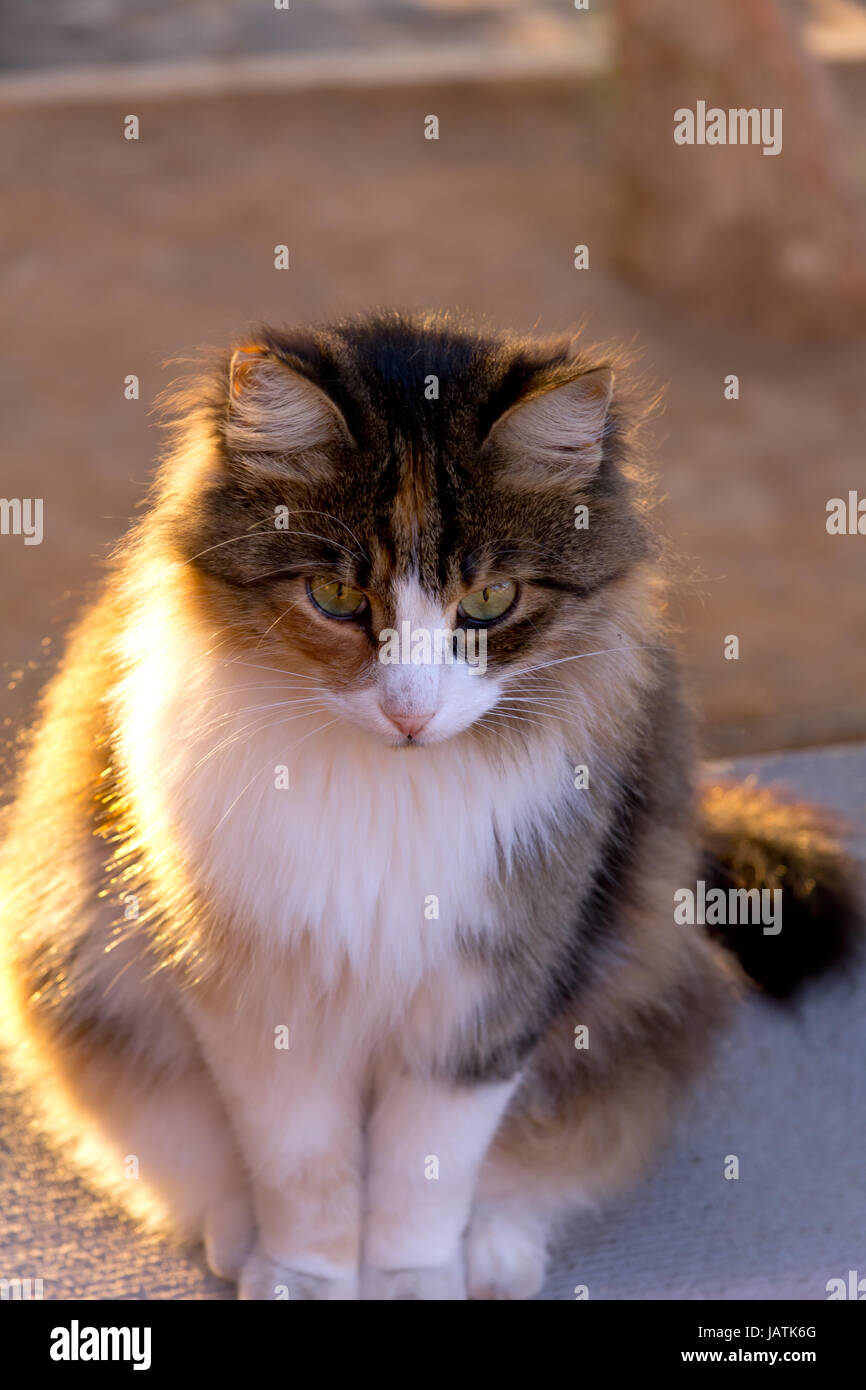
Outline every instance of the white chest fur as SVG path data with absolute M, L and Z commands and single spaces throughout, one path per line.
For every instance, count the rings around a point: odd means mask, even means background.
M 429 747 L 389 748 L 327 712 L 306 707 L 250 711 L 290 695 L 255 688 L 278 677 L 213 658 L 191 664 L 184 654 L 190 648 L 163 625 L 137 646 L 143 653 L 123 692 L 122 746 L 139 815 L 149 833 L 178 847 L 206 895 L 268 947 L 281 948 L 305 940 L 323 981 L 348 965 L 373 991 L 398 985 L 402 994 L 447 964 L 458 928 L 495 929 L 486 885 L 507 866 L 508 858 L 557 812 L 569 788 L 567 759 L 553 731 L 525 752 L 503 739 L 498 757 L 467 734 Z

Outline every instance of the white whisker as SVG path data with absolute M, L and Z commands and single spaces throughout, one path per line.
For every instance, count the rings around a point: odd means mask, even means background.
M 209 838 L 213 837 L 244 794 L 267 767 L 273 765 L 270 758 L 253 776 L 237 795 L 212 831 Z M 336 718 L 320 726 L 292 745 L 290 751 L 299 746 L 314 734 L 321 732 L 337 722 Z M 290 721 L 276 721 L 275 723 L 266 727 L 272 728 L 279 727 L 281 723 Z
M 578 654 L 549 661 L 515 672 L 514 679 L 532 672 L 594 656 L 617 653 L 626 651 L 650 649 L 665 650 L 660 644 L 629 644 L 620 647 L 605 649 Z

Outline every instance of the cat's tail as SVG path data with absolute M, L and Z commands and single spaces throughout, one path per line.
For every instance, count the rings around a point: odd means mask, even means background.
M 724 897 L 716 896 L 717 911 L 706 910 L 709 933 L 737 956 L 743 969 L 768 994 L 778 999 L 790 998 L 804 981 L 852 962 L 861 943 L 862 918 L 860 886 L 854 866 L 840 843 L 840 830 L 826 814 L 809 805 L 788 801 L 749 782 L 711 784 L 703 790 L 701 805 L 705 890 L 722 889 Z M 760 908 L 753 892 L 750 900 L 744 892 L 762 890 Z

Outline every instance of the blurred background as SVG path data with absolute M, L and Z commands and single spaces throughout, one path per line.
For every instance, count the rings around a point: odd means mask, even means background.
M 534 0 L 292 0 L 288 10 L 260 0 L 54 0 L 50 6 L 0 0 L 0 167 L 3 181 L 2 296 L 3 497 L 44 498 L 44 543 L 0 535 L 2 699 L 0 718 L 9 734 L 21 723 L 109 549 L 141 502 L 160 440 L 150 407 L 177 370 L 167 360 L 234 338 L 251 322 L 323 319 L 376 306 L 455 308 L 517 330 L 559 333 L 585 321 L 588 340 L 632 342 L 667 404 L 652 428 L 664 523 L 677 563 L 674 613 L 709 752 L 725 755 L 866 739 L 866 536 L 827 534 L 827 500 L 866 490 L 866 236 L 866 9 L 850 0 L 734 0 L 699 7 L 689 0 Z M 757 147 L 675 146 L 673 111 L 707 105 L 784 109 L 782 154 L 766 158 Z M 290 247 L 290 270 L 274 269 L 275 245 Z M 723 658 L 727 636 L 739 636 L 740 660 Z M 424 139 L 425 116 L 439 117 L 439 140 Z M 123 138 L 126 116 L 139 117 L 139 140 Z M 140 399 L 125 399 L 124 380 L 139 377 Z M 740 399 L 725 399 L 725 379 L 737 375 Z M 588 269 L 574 268 L 575 246 L 588 247 Z

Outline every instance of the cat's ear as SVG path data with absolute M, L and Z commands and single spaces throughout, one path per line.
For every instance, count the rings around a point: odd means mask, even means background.
M 506 469 L 502 480 L 531 487 L 557 486 L 587 478 L 597 469 L 601 461 L 604 432 L 613 391 L 614 377 L 611 368 L 602 367 L 582 374 L 567 382 L 527 396 L 508 409 L 494 424 L 486 443 L 495 448 Z
M 229 456 L 249 471 L 287 476 L 320 476 L 327 470 L 335 448 L 351 446 L 353 441 L 344 417 L 337 406 L 323 390 L 265 348 L 252 343 L 234 351 L 229 368 L 228 405 L 225 440 Z

